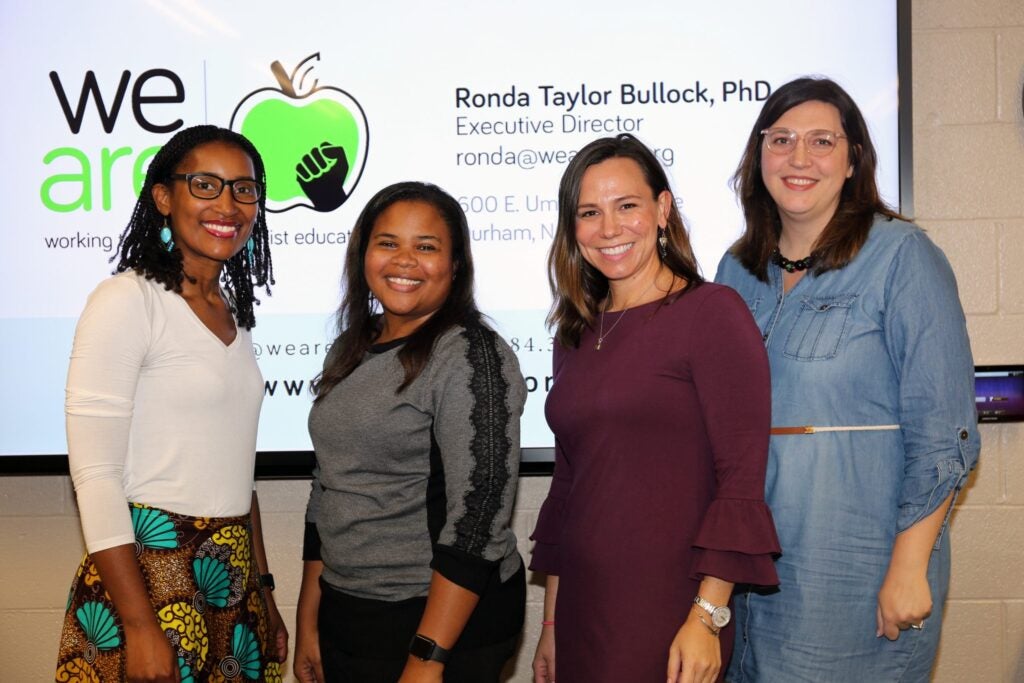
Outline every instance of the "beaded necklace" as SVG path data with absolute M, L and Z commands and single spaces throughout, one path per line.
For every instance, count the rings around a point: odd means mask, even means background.
M 783 256 L 778 248 L 772 250 L 771 261 L 776 265 L 790 273 L 807 270 L 815 262 L 815 256 L 813 253 L 802 259 L 796 260 L 790 260 Z

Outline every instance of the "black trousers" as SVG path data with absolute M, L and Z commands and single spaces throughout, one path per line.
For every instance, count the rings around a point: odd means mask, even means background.
M 395 683 L 400 677 L 406 662 L 406 657 L 398 660 L 363 658 L 346 654 L 326 641 L 321 629 L 321 657 L 327 683 Z M 515 651 L 519 636 L 500 643 L 455 652 L 445 667 L 443 679 L 446 683 L 498 683 L 502 670 Z
M 396 683 L 408 659 L 408 645 L 418 627 L 426 602 L 425 597 L 393 602 L 357 598 L 335 589 L 321 579 L 321 599 L 318 614 L 319 639 L 325 676 L 328 683 Z M 521 565 L 513 577 L 502 583 L 496 572 L 481 597 L 445 667 L 444 678 L 445 683 L 498 683 L 503 668 L 515 652 L 523 623 L 525 607 L 525 568 Z

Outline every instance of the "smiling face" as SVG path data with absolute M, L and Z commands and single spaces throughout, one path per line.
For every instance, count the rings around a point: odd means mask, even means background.
M 450 232 L 442 216 L 431 204 L 420 201 L 398 201 L 383 211 L 375 222 L 369 238 L 364 260 L 364 271 L 368 286 L 383 308 L 384 324 L 380 340 L 385 341 L 408 336 L 440 309 L 449 296 L 454 270 Z
M 666 225 L 672 199 L 667 190 L 655 197 L 638 162 L 626 157 L 613 157 L 589 167 L 582 176 L 575 220 L 575 238 L 583 258 L 608 279 L 615 306 L 620 307 L 636 302 L 630 300 L 647 288 L 662 267 L 657 252 L 657 228 Z
M 784 229 L 802 228 L 819 235 L 837 210 L 844 182 L 853 175 L 853 167 L 849 161 L 849 144 L 845 137 L 837 140 L 836 148 L 826 156 L 815 156 L 809 153 L 802 138 L 790 154 L 780 155 L 768 150 L 763 138 L 761 144 L 761 171 L 764 184 L 777 206 Z M 768 128 L 789 128 L 801 136 L 812 130 L 826 130 L 845 135 L 839 111 L 835 106 L 814 99 L 792 107 Z
M 192 196 L 187 180 L 172 180 L 153 185 L 153 198 L 160 213 L 169 218 L 175 245 L 182 252 L 184 272 L 195 274 L 199 268 L 218 268 L 241 249 L 249 238 L 258 210 L 258 204 L 246 204 L 235 201 L 231 190 L 227 185 L 216 199 L 203 199 Z M 176 174 L 204 173 L 217 176 L 228 181 L 239 179 L 255 179 L 253 162 L 241 148 L 225 142 L 213 141 L 195 147 L 182 161 L 175 170 Z

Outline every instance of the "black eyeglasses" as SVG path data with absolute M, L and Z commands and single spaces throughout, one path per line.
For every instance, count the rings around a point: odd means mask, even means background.
M 187 181 L 190 194 L 197 198 L 211 200 L 220 196 L 225 186 L 229 186 L 235 201 L 246 204 L 253 204 L 258 202 L 262 194 L 262 186 L 257 180 L 244 178 L 232 180 L 225 180 L 215 175 L 190 173 L 191 174 L 170 174 L 169 179 Z

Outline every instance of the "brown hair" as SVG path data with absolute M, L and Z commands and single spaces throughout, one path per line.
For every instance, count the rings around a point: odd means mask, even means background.
M 655 199 L 664 191 L 671 191 L 666 174 L 652 151 L 631 134 L 621 134 L 615 137 L 600 138 L 588 144 L 571 160 L 561 178 L 559 190 L 559 212 L 556 232 L 548 259 L 549 280 L 554 300 L 547 322 L 556 329 L 555 337 L 565 347 L 577 347 L 584 328 L 592 327 L 597 318 L 600 304 L 608 294 L 609 280 L 583 258 L 575 237 L 576 215 L 583 176 L 589 167 L 612 158 L 629 158 L 639 165 Z M 685 225 L 673 201 L 670 207 L 666 227 L 667 237 L 666 254 L 662 261 L 674 275 L 686 280 L 685 292 L 704 282 L 694 256 Z
M 890 219 L 902 217 L 880 199 L 875 177 L 877 158 L 864 118 L 856 104 L 846 91 L 830 79 L 805 77 L 785 84 L 769 96 L 752 128 L 738 168 L 731 181 L 742 206 L 746 223 L 745 232 L 729 250 L 743 266 L 762 281 L 767 281 L 767 267 L 773 251 L 777 248 L 782 225 L 777 206 L 764 183 L 761 168 L 763 145 L 761 131 L 769 127 L 792 108 L 809 101 L 819 101 L 836 107 L 848 142 L 848 160 L 854 172 L 843 184 L 838 208 L 815 243 L 813 250 L 815 257 L 813 272 L 817 274 L 844 267 L 855 257 L 866 240 L 877 213 Z
M 374 225 L 382 213 L 396 203 L 405 201 L 426 203 L 436 209 L 448 228 L 452 246 L 453 278 L 449 295 L 438 310 L 411 334 L 397 354 L 405 372 L 404 380 L 397 390 L 399 394 L 415 380 L 428 362 L 434 343 L 444 332 L 457 325 L 469 326 L 480 321 L 481 316 L 474 299 L 474 272 L 467 219 L 459 203 L 445 191 L 433 184 L 409 181 L 397 183 L 384 188 L 371 198 L 357 219 L 351 234 L 345 262 L 345 294 L 337 315 L 339 335 L 325 368 L 313 382 L 312 390 L 318 402 L 359 365 L 379 333 L 379 316 L 376 312 L 376 303 L 365 276 L 365 257 Z

